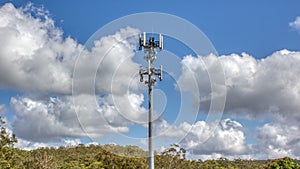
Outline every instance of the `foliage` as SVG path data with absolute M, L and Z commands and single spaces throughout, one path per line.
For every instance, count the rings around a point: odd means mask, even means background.
M 129 145 L 127 146 L 123 146 L 111 144 L 107 144 L 102 146 L 102 148 L 105 150 L 121 156 L 134 157 L 145 157 L 147 156 L 147 152 L 143 151 L 143 150 L 136 146 Z
M 265 168 L 266 169 L 298 169 L 300 168 L 299 164 L 298 164 L 292 159 L 288 157 L 284 157 L 284 158 L 277 159 L 270 162 Z
M 8 134 L 4 126 L 4 121 L 0 118 L 1 131 L 0 144 L 0 168 L 18 168 L 43 169 L 112 169 L 144 169 L 148 168 L 147 157 L 146 159 L 147 153 L 136 146 L 121 146 L 109 144 L 110 145 L 90 145 L 88 146 L 80 145 L 72 147 L 46 148 L 41 148 L 29 151 L 13 148 L 13 144 L 17 142 L 16 136 L 12 134 Z M 294 169 L 299 168 L 299 165 L 293 160 L 288 157 L 271 161 L 263 160 L 243 160 L 241 159 L 229 160 L 225 158 L 220 158 L 216 160 L 208 160 L 204 161 L 198 160 L 188 160 L 185 149 L 176 144 L 174 144 L 163 152 L 155 155 L 155 168 L 160 169 L 179 169 L 183 168 L 188 169 L 257 169 L 261 168 L 270 169 L 284 168 L 285 169 Z
M 4 127 L 5 123 L 5 122 L 0 115 L 0 126 L 1 130 L 0 137 L 0 148 L 7 147 L 11 147 L 9 148 L 13 147 L 14 143 L 18 142 L 17 141 L 16 135 L 14 134 L 13 133 L 11 137 L 9 133 L 8 135 L 6 128 Z
M 11 165 L 12 164 L 16 163 L 17 156 L 14 152 L 13 149 L 14 143 L 18 142 L 15 134 L 10 135 L 7 131 L 5 127 L 4 128 L 5 122 L 0 115 L 0 118 L 0 155 L 0 167 L 3 168 L 9 168 Z
M 72 147 L 48 148 L 42 148 L 30 151 L 27 151 L 13 148 L 9 148 L 13 155 L 10 159 L 7 166 L 3 165 L 0 168 L 22 168 L 39 169 L 41 168 L 46 169 L 48 168 L 55 169 L 112 169 L 110 168 L 119 169 L 147 169 L 147 158 L 130 157 L 126 156 L 119 156 L 102 148 L 108 145 L 98 145 L 80 146 Z M 273 160 L 269 165 L 267 160 L 243 160 L 239 159 L 233 160 L 229 160 L 225 158 L 221 158 L 214 160 L 208 160 L 204 161 L 198 160 L 190 160 L 186 159 L 186 151 L 177 145 L 172 145 L 171 147 L 160 154 L 155 154 L 155 167 L 159 169 L 177 169 L 181 168 L 190 169 L 241 169 L 239 168 L 248 169 L 255 169 L 260 168 L 262 169 L 266 166 L 272 167 L 274 162 Z M 122 152 L 130 152 L 127 147 L 123 147 L 123 151 L 121 145 L 114 149 L 118 149 Z M 286 163 L 279 160 L 277 164 L 284 164 Z M 111 149 L 115 145 L 110 145 Z M 138 152 L 143 151 L 139 149 Z

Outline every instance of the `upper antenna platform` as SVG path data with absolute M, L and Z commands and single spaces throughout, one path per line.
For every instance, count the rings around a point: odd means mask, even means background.
M 142 50 L 143 46 L 145 48 L 143 49 L 158 48 L 161 50 L 163 49 L 163 38 L 162 34 L 159 34 L 159 40 L 157 41 L 156 42 L 154 37 L 150 37 L 148 41 L 147 42 L 146 36 L 146 32 L 143 32 L 143 34 L 139 34 L 139 50 Z

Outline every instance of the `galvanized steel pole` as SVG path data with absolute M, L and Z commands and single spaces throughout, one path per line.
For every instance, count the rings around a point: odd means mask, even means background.
M 161 50 L 162 50 L 163 46 L 163 39 L 161 33 L 159 36 L 159 41 L 154 41 L 154 37 L 150 37 L 149 41 L 146 40 L 146 35 L 145 31 L 142 39 L 142 35 L 139 35 L 139 50 L 142 50 L 143 47 L 146 54 L 148 51 L 148 55 L 143 58 L 148 61 L 148 66 L 147 68 L 143 68 L 141 67 L 139 71 L 140 77 L 140 81 L 143 82 L 143 77 L 144 75 L 148 75 L 148 80 L 144 81 L 148 86 L 148 108 L 149 110 L 148 119 L 148 163 L 149 169 L 154 169 L 154 157 L 152 129 L 152 122 L 153 102 L 153 86 L 156 82 L 156 78 L 151 76 L 153 75 L 157 75 L 161 82 L 162 78 L 162 67 L 161 65 L 159 69 L 152 68 L 152 63 L 156 58 L 155 54 L 156 55 L 157 51 L 156 50 L 157 48 Z

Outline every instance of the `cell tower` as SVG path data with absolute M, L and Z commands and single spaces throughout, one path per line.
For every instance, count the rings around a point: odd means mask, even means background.
M 144 76 L 148 76 L 148 78 L 149 79 L 145 80 L 145 83 L 148 87 L 148 108 L 149 110 L 148 119 L 148 163 L 149 169 L 154 169 L 154 156 L 152 136 L 152 121 L 153 101 L 152 90 L 154 85 L 156 81 L 155 75 L 158 76 L 159 80 L 162 81 L 162 66 L 161 64 L 160 69 L 156 69 L 152 67 L 152 63 L 156 60 L 156 56 L 157 52 L 162 50 L 163 48 L 163 37 L 160 33 L 159 36 L 159 41 L 155 41 L 154 37 L 150 37 L 148 41 L 147 42 L 146 36 L 146 32 L 143 32 L 145 33 L 139 35 L 139 50 L 140 50 L 144 49 L 144 53 L 148 53 L 144 57 L 144 58 L 148 63 L 148 67 L 143 68 L 141 65 L 139 72 L 140 76 L 140 82 L 144 82 Z

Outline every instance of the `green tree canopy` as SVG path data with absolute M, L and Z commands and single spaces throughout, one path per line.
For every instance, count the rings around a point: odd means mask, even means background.
M 284 158 L 277 159 L 270 162 L 265 168 L 266 169 L 298 169 L 300 168 L 299 164 L 298 164 L 292 159 L 288 157 L 284 157 Z

